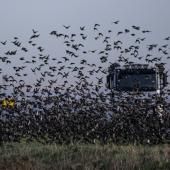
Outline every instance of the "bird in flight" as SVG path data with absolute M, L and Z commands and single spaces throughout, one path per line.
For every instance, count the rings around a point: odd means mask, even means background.
M 85 30 L 85 26 L 79 28 L 81 29 L 79 30 L 84 31 Z
M 147 30 L 143 30 L 142 33 L 150 33 L 152 31 Z
M 136 30 L 140 30 L 140 27 L 138 26 L 134 26 L 133 24 L 132 28 Z
M 117 24 L 121 21 L 117 20 L 112 23 Z
M 164 39 L 165 40 L 170 40 L 170 36 L 169 36 Z
M 39 32 L 33 29 L 32 30 L 33 34 L 35 34 Z
M 70 27 L 71 26 L 67 26 L 63 25 L 63 26 L 65 29 L 69 29 Z
M 6 45 L 7 41 L 3 41 L 5 42 L 1 42 L 2 45 Z

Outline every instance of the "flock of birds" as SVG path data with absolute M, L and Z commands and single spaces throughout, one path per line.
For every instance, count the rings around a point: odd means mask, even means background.
M 170 118 L 169 111 L 170 105 L 166 102 L 166 98 L 170 93 L 169 89 L 166 90 L 161 100 L 157 100 L 158 96 L 149 94 L 150 101 L 140 100 L 142 93 L 133 95 L 129 93 L 116 92 L 114 103 L 112 101 L 112 92 L 105 88 L 105 79 L 108 72 L 108 67 L 116 58 L 119 63 L 129 65 L 140 61 L 151 64 L 159 63 L 165 65 L 165 60 L 170 59 L 169 46 L 170 36 L 163 39 L 164 45 L 154 44 L 146 44 L 146 55 L 140 56 L 141 50 L 143 54 L 146 37 L 151 31 L 143 29 L 138 26 L 131 26 L 128 30 L 127 28 L 114 34 L 112 29 L 103 32 L 101 24 L 94 24 L 89 35 L 87 26 L 81 26 L 78 33 L 71 33 L 71 26 L 63 25 L 64 33 L 54 30 L 49 33 L 51 39 L 62 42 L 64 53 L 61 57 L 55 57 L 47 53 L 46 49 L 42 46 L 38 44 L 40 37 L 39 31 L 33 29 L 32 34 L 29 38 L 26 46 L 18 37 L 14 37 L 12 41 L 1 41 L 0 47 L 1 51 L 0 58 L 0 75 L 2 79 L 0 86 L 0 99 L 13 98 L 16 102 L 15 108 L 4 108 L 0 107 L 0 142 L 13 141 L 21 141 L 23 138 L 29 141 L 36 140 L 46 143 L 47 142 L 67 143 L 74 142 L 86 142 L 95 143 L 96 141 L 105 142 L 118 142 L 159 143 L 169 140 L 170 136 Z M 163 110 L 161 113 L 157 110 L 158 102 L 162 102 Z M 113 28 L 120 24 L 118 20 L 112 23 Z M 128 35 L 129 42 L 124 42 L 123 37 Z M 91 43 L 92 39 L 98 46 L 93 47 Z M 155 58 L 155 53 L 160 56 Z M 8 50 L 9 47 L 13 49 L 15 50 Z M 90 49 L 87 48 L 90 43 Z M 128 44 L 132 41 L 131 45 Z

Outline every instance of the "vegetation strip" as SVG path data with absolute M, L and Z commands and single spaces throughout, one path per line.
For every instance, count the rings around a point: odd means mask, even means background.
M 0 147 L 0 169 L 23 169 L 21 170 L 30 169 L 39 169 L 43 170 L 50 169 L 96 169 L 111 169 L 120 170 L 118 169 L 134 170 L 138 169 L 142 170 L 152 169 L 165 170 L 170 169 L 170 145 L 155 145 L 151 146 L 147 145 L 140 145 L 136 146 L 132 145 L 115 145 L 111 144 L 101 145 L 97 144 L 93 145 L 88 144 L 60 145 L 53 144 L 49 145 L 43 145 L 39 143 L 28 143 L 30 144 L 22 143 L 7 143 Z

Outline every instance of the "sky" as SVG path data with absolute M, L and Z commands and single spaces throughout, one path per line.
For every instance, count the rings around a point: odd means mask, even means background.
M 32 33 L 32 29 L 38 30 L 42 36 L 48 34 L 53 30 L 58 30 L 62 31 L 64 25 L 71 25 L 72 32 L 77 32 L 80 26 L 86 26 L 88 30 L 93 27 L 94 24 L 99 23 L 104 29 L 108 29 L 112 28 L 114 30 L 128 28 L 133 25 L 136 25 L 148 30 L 152 30 L 152 35 L 149 41 L 153 43 L 156 42 L 160 42 L 164 38 L 170 36 L 170 24 L 169 20 L 170 12 L 169 8 L 170 6 L 170 0 L 28 0 L 0 0 L 0 41 L 11 40 L 15 36 L 21 37 L 23 42 L 28 40 Z M 56 46 L 52 45 L 48 39 L 48 37 L 44 36 L 41 41 L 42 44 L 46 43 L 46 45 L 48 48 L 48 52 L 54 54 L 54 49 L 60 52 L 60 46 Z M 119 20 L 120 22 L 119 26 L 116 28 L 112 25 L 115 20 Z M 170 66 L 169 60 L 167 61 L 169 66 Z M 129 40 L 126 40 L 128 44 Z
M 0 0 L 0 22 L 1 27 L 0 36 L 3 38 L 10 36 L 14 34 L 26 34 L 33 28 L 44 31 L 50 29 L 56 28 L 58 26 L 65 24 L 69 24 L 75 26 L 84 25 L 88 25 L 96 23 L 101 23 L 108 24 L 114 20 L 119 19 L 124 26 L 133 24 L 140 25 L 151 30 L 159 36 L 165 36 L 169 34 L 170 26 L 169 20 L 170 12 L 169 8 L 170 4 L 170 0 L 68 0 L 28 0 Z

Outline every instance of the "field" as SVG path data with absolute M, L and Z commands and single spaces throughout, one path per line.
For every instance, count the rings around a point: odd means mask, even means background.
M 43 145 L 35 142 L 27 144 L 23 142 L 24 143 L 7 143 L 0 147 L 0 169 L 7 170 L 45 170 L 49 169 L 51 170 L 55 169 L 70 170 L 79 170 L 83 169 L 90 170 L 97 169 L 114 170 L 166 170 L 170 169 L 170 145 L 137 145 L 139 146 L 131 145 L 115 145 L 111 144 L 101 145 L 97 144 L 93 145 L 88 144 L 60 145 L 53 144 L 49 145 Z

